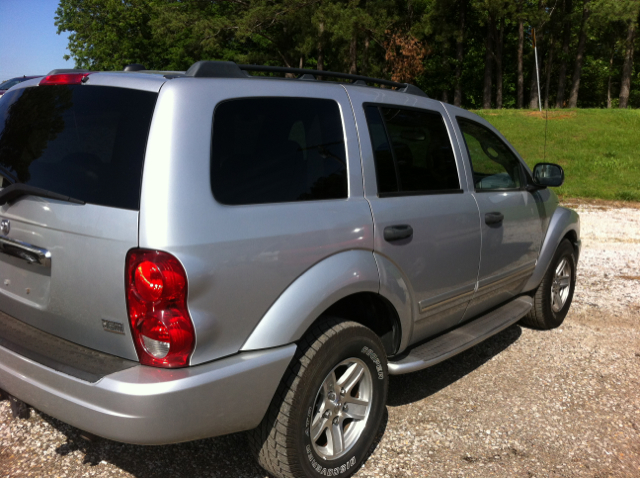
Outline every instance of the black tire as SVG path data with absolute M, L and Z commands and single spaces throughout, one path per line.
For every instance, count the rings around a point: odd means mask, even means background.
M 572 300 L 575 288 L 576 276 L 576 268 L 575 251 L 573 246 L 570 241 L 565 239 L 560 243 L 544 276 L 541 283 L 533 295 L 534 303 L 533 307 L 527 315 L 521 321 L 522 324 L 536 329 L 546 330 L 556 328 L 562 324 L 569 310 Z M 563 303 L 561 308 L 554 308 L 552 301 L 552 289 L 556 287 L 554 283 L 557 268 L 563 260 L 567 262 L 570 269 L 570 277 L 567 296 Z
M 287 370 L 265 417 L 259 427 L 248 433 L 249 444 L 261 466 L 273 475 L 281 477 L 348 477 L 357 471 L 367 457 L 385 411 L 388 383 L 387 359 L 381 341 L 371 330 L 357 323 L 335 318 L 327 318 L 313 327 L 301 340 L 295 356 Z M 332 414 L 342 414 L 342 408 L 357 397 L 365 397 L 358 391 L 363 383 L 370 398 L 367 417 L 360 424 L 356 419 L 338 418 L 338 427 L 347 438 L 349 427 L 354 427 L 353 444 L 345 450 L 343 455 L 333 460 L 328 460 L 321 456 L 316 449 L 323 447 L 319 443 L 325 440 L 328 448 L 330 439 L 326 434 L 314 442 L 310 436 L 310 425 L 318 416 L 320 403 L 324 406 L 329 403 L 325 401 L 318 402 L 318 398 L 324 397 L 320 390 L 334 370 L 337 380 L 334 387 L 337 391 L 343 369 L 340 365 L 345 362 L 352 365 L 356 364 L 365 379 L 354 381 L 356 393 L 346 393 L 346 397 L 338 393 L 333 412 L 325 411 L 327 428 L 332 428 Z M 354 405 L 353 410 L 365 406 Z

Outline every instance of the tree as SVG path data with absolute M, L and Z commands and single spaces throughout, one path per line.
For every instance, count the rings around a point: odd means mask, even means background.
M 635 1 L 628 2 L 628 16 L 626 20 L 627 25 L 627 35 L 625 43 L 625 57 L 622 75 L 620 94 L 620 108 L 627 108 L 628 106 L 631 84 L 631 80 L 633 68 L 634 46 L 636 35 L 636 31 L 638 27 L 638 17 L 640 10 L 640 1 Z
M 560 59 L 561 60 L 558 75 L 558 85 L 556 99 L 556 108 L 564 108 L 564 100 L 567 69 L 567 64 L 569 57 L 569 50 L 571 38 L 572 19 L 573 9 L 573 0 L 564 0 L 563 23 L 563 38 L 562 49 Z
M 524 29 L 523 6 L 524 0 L 521 0 L 518 4 L 517 10 L 518 32 L 517 68 L 517 94 L 516 107 L 519 109 L 523 108 L 524 102 L 524 83 L 523 64 L 524 42 Z
M 576 53 L 574 69 L 572 80 L 572 86 L 568 104 L 569 108 L 576 108 L 577 106 L 581 75 L 584 59 L 584 53 L 587 37 L 588 21 L 591 14 L 590 6 L 590 0 L 584 0 L 583 7 L 582 19 L 579 36 L 579 40 Z
M 638 60 L 638 27 L 640 0 L 413 0 L 406 2 L 394 0 L 60 0 L 55 20 L 59 32 L 69 32 L 69 55 L 79 67 L 97 70 L 119 70 L 129 63 L 141 63 L 150 69 L 185 70 L 198 60 L 230 60 L 238 62 L 341 71 L 414 82 L 435 98 L 452 99 L 455 105 L 473 108 L 524 107 L 526 95 L 530 106 L 538 107 L 538 89 L 533 51 L 527 47 L 532 29 L 536 30 L 544 102 L 562 108 L 569 96 L 569 106 L 577 106 L 580 88 L 580 106 L 596 107 L 617 105 L 618 95 L 622 106 L 640 106 L 640 80 L 634 76 L 634 61 Z M 573 50 L 576 64 L 570 65 Z
M 156 68 L 162 66 L 161 53 L 161 46 L 154 41 L 152 32 L 148 25 L 152 9 L 152 0 L 61 0 L 56 11 L 55 24 L 58 28 L 58 33 L 69 32 L 69 48 L 71 55 L 64 55 L 65 60 L 73 57 L 78 67 L 91 69 L 112 70 L 120 70 L 127 64 L 137 62 L 143 63 L 149 68 Z
M 459 24 L 459 29 L 456 35 L 456 59 L 455 76 L 454 99 L 454 105 L 460 107 L 462 104 L 462 77 L 464 58 L 464 50 L 465 28 L 466 16 L 468 0 L 458 0 Z

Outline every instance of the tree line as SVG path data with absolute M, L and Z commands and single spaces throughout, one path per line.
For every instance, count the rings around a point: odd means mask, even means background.
M 58 32 L 70 32 L 68 49 L 77 67 L 102 70 L 120 70 L 128 63 L 141 63 L 150 69 L 183 71 L 196 61 L 208 59 L 337 71 L 415 83 L 433 97 L 467 108 L 538 108 L 539 97 L 545 108 L 605 107 L 614 108 L 640 107 L 640 76 L 634 66 L 638 64 L 640 0 L 150 0 L 60 0 L 55 19 Z M 540 93 L 538 88 L 533 44 L 535 40 L 540 78 Z

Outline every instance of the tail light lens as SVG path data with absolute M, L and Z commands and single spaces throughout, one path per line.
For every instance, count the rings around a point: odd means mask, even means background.
M 172 368 L 188 366 L 188 362 L 195 345 L 195 332 L 186 306 L 187 294 L 187 278 L 183 267 L 176 258 L 165 252 L 140 249 L 129 250 L 126 263 L 126 287 L 128 312 L 136 349 L 141 363 L 147 365 L 168 368 Z

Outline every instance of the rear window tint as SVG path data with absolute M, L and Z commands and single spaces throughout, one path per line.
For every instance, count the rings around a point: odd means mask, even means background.
M 146 144 L 157 93 L 110 87 L 82 85 L 63 85 L 59 86 L 42 86 L 7 92 L 0 100 L 0 165 L 5 187 L 8 179 L 53 191 L 94 204 L 135 210 L 139 208 L 142 168 Z
M 320 99 L 286 98 L 248 98 L 227 101 L 219 104 L 214 113 L 211 172 L 212 191 L 217 201 L 229 205 L 239 205 L 337 199 L 346 198 L 348 193 L 346 158 L 343 128 L 339 107 L 335 101 Z
M 374 154 L 379 196 L 388 196 L 455 193 L 461 193 L 455 158 L 442 114 L 434 111 L 367 105 L 365 109 Z

